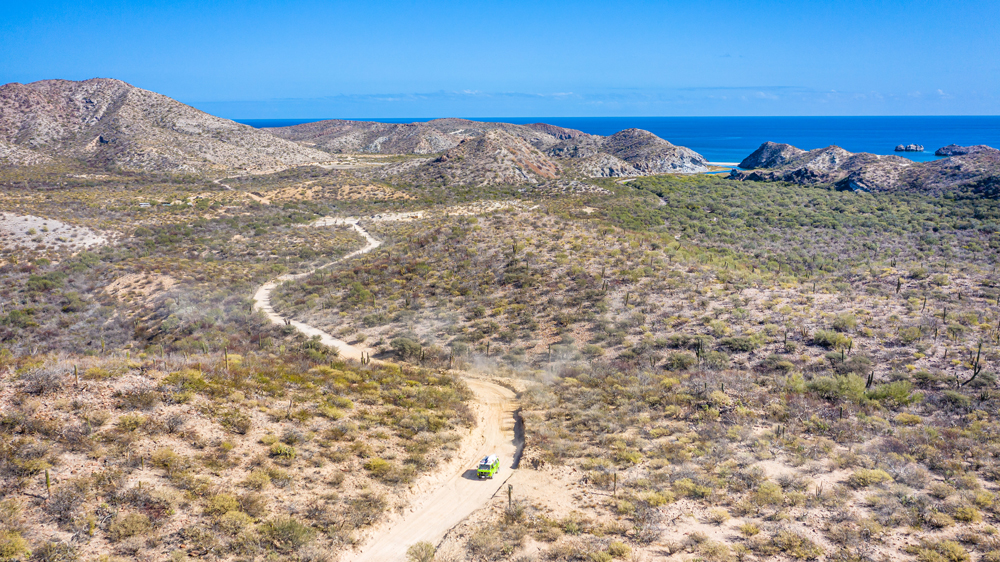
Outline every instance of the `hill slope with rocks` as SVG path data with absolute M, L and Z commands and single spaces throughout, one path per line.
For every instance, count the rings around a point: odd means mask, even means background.
M 451 182 L 481 184 L 504 183 L 531 183 L 564 177 L 629 177 L 668 173 L 700 173 L 708 170 L 706 160 L 695 151 L 674 145 L 647 131 L 630 129 L 605 137 L 543 123 L 523 125 L 471 121 L 463 119 L 439 119 L 427 122 L 398 124 L 333 120 L 266 130 L 280 137 L 334 153 L 356 152 L 382 154 L 429 155 L 443 153 L 439 157 L 413 161 L 379 170 L 378 176 L 409 181 L 437 179 Z
M 135 87 L 122 81 L 98 78 L 84 81 L 48 80 L 26 84 L 12 83 L 0 86 L 0 165 L 33 165 L 57 159 L 83 161 L 89 166 L 147 172 L 193 173 L 216 171 L 264 172 L 329 159 L 327 154 L 274 136 L 254 128 L 210 115 L 165 96 Z
M 978 192 L 994 193 L 1000 183 L 1000 151 L 987 146 L 965 147 L 951 145 L 938 150 L 936 154 L 949 156 L 940 160 L 920 163 L 896 156 L 849 152 L 837 146 L 805 151 L 787 144 L 766 142 L 740 163 L 741 170 L 732 170 L 730 179 L 757 181 L 782 181 L 805 185 L 818 184 L 832 184 L 842 190 L 877 192 L 896 191 L 912 191 L 938 194 L 949 191 L 968 189 Z

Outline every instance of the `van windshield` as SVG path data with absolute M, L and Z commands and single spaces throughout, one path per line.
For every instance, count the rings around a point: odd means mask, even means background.
M 487 470 L 487 471 L 491 469 L 491 466 L 488 464 L 483 463 L 485 464 L 479 464 L 479 470 Z

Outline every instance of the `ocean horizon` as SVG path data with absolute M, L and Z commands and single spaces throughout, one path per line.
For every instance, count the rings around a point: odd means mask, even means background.
M 606 136 L 628 128 L 645 129 L 676 145 L 688 147 L 713 162 L 739 162 L 767 141 L 785 143 L 807 150 L 836 145 L 849 151 L 899 155 L 917 161 L 935 160 L 934 150 L 950 144 L 969 145 L 983 144 L 1000 148 L 1000 116 L 860 116 L 856 117 L 512 117 L 497 118 L 485 117 L 467 118 L 475 121 L 519 124 L 544 123 Z M 327 120 L 323 118 L 305 119 L 235 119 L 235 121 L 255 127 L 282 127 Z M 391 123 L 425 122 L 435 118 L 343 118 L 351 120 Z M 894 147 L 900 145 L 916 144 L 925 146 L 924 152 L 895 152 Z

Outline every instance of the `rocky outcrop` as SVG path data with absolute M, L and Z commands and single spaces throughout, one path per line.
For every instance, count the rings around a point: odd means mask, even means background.
M 935 155 L 944 157 L 957 156 L 987 152 L 997 152 L 997 149 L 985 145 L 963 146 L 952 144 L 935 150 Z
M 0 126 L 1 158 L 16 165 L 32 165 L 55 159 L 84 161 L 92 166 L 118 168 L 133 171 L 186 173 L 242 171 L 257 172 L 273 170 L 330 159 L 326 154 L 232 121 L 212 116 L 164 96 L 112 79 L 93 79 L 84 81 L 49 80 L 25 84 L 13 83 L 0 86 Z
M 626 129 L 604 139 L 601 145 L 602 151 L 627 162 L 633 166 L 643 175 L 674 173 L 700 173 L 708 171 L 707 162 L 701 155 L 687 148 L 676 146 L 650 132 L 639 129 Z
M 896 191 L 910 191 L 936 194 L 963 189 L 985 192 L 1000 184 L 1000 151 L 987 147 L 944 147 L 954 156 L 931 162 L 918 163 L 902 157 L 850 152 L 835 146 L 798 153 L 790 157 L 769 157 L 778 145 L 766 143 L 743 162 L 773 164 L 750 170 L 732 170 L 730 178 L 738 180 L 767 181 L 782 181 L 806 185 L 815 184 L 831 184 L 842 190 L 875 192 Z M 786 150 L 786 154 L 794 154 L 794 150 Z
M 895 147 L 894 152 L 924 152 L 924 146 L 915 144 L 904 145 L 900 144 Z
M 0 140 L 0 166 L 33 166 L 52 162 L 51 158 L 34 150 L 28 149 L 6 141 Z
M 793 158 L 806 152 L 791 145 L 771 142 L 765 142 L 756 150 L 740 162 L 739 167 L 745 169 L 770 168 L 774 168 L 782 166 Z

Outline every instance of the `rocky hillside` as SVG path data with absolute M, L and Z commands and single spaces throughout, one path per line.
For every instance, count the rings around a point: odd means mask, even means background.
M 563 177 L 628 177 L 669 173 L 698 173 L 707 171 L 707 163 L 703 157 L 690 149 L 676 146 L 647 131 L 630 129 L 605 137 L 542 123 L 523 125 L 481 122 L 459 119 L 440 119 L 422 123 L 395 124 L 334 120 L 266 130 L 280 137 L 334 153 L 355 152 L 428 155 L 443 153 L 439 158 L 413 161 L 379 170 L 377 175 L 383 178 L 410 181 L 437 181 L 468 184 L 533 183 Z
M 831 146 L 806 152 L 786 144 L 767 142 L 740 163 L 741 170 L 733 170 L 729 177 L 736 180 L 783 181 L 801 184 L 835 184 L 838 189 L 875 192 L 886 191 L 915 191 L 935 193 L 965 189 L 977 191 L 993 191 L 1000 180 L 1000 151 L 985 146 L 969 147 L 948 146 L 938 150 L 938 155 L 947 154 L 947 158 L 931 162 L 918 163 L 902 157 L 849 152 L 837 146 Z
M 82 160 L 92 166 L 119 168 L 132 171 L 185 173 L 242 171 L 261 172 L 330 159 L 327 154 L 232 121 L 212 116 L 164 96 L 113 79 L 92 79 L 84 81 L 49 80 L 25 84 L 13 83 L 0 86 L 0 165 L 33 165 L 56 159 Z

